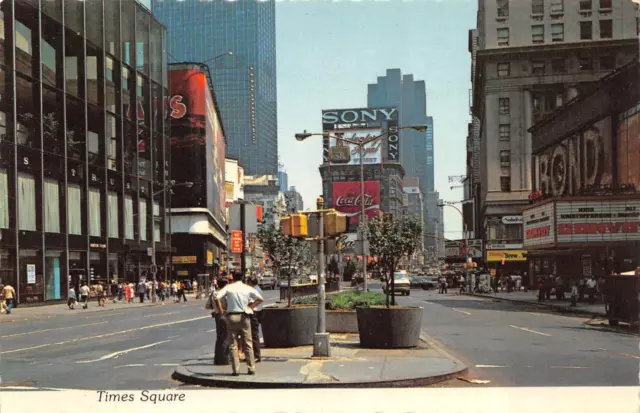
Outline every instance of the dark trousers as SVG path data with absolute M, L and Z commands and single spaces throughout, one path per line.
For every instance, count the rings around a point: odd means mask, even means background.
M 253 349 L 254 357 L 257 361 L 261 359 L 260 332 L 260 326 L 262 319 L 262 311 L 256 311 L 251 317 L 251 328 L 253 345 Z
M 144 303 L 144 301 L 145 293 L 139 293 L 139 297 L 140 303 Z
M 229 354 L 228 327 L 226 321 L 226 319 L 218 314 L 214 314 L 215 323 L 216 327 L 216 337 L 214 359 L 214 365 L 230 365 Z

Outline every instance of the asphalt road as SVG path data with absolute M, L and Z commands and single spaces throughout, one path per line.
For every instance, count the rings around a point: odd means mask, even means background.
M 459 295 L 450 289 L 446 296 L 433 291 L 412 290 L 410 297 L 397 297 L 397 304 L 416 305 L 424 308 L 423 329 L 449 352 L 464 362 L 469 366 L 472 378 L 492 381 L 489 385 L 500 386 L 635 386 L 638 382 L 638 367 L 640 360 L 637 336 L 614 332 L 585 324 L 589 318 L 556 314 L 533 306 L 527 306 L 488 299 Z
M 10 316 L 4 315 L 0 327 L 0 366 L 1 386 L 21 386 L 72 389 L 159 389 L 183 387 L 170 377 L 176 365 L 195 356 L 212 352 L 215 338 L 214 323 L 202 300 L 189 299 L 188 303 L 125 309 L 116 305 L 104 312 L 86 312 L 82 310 L 28 319 L 23 318 L 19 308 Z M 444 349 L 470 366 L 470 378 L 490 381 L 489 386 L 591 386 L 638 385 L 638 337 L 599 329 L 583 324 L 589 319 L 555 314 L 543 310 L 453 293 L 442 295 L 430 291 L 412 290 L 411 297 L 397 297 L 398 303 L 424 307 L 423 329 Z M 279 291 L 265 291 L 267 303 L 274 303 Z M 447 386 L 470 385 L 459 380 Z M 5 318 L 11 316 L 15 322 L 6 322 Z M 371 287 L 376 290 L 380 285 L 373 283 Z
M 209 311 L 204 309 L 205 300 L 190 298 L 187 303 L 176 304 L 172 302 L 160 306 L 123 309 L 126 304 L 108 306 L 105 312 L 84 312 L 80 309 L 50 318 L 46 317 L 24 320 L 18 307 L 10 316 L 2 315 L 3 321 L 0 325 L 0 375 L 3 387 L 30 387 L 68 389 L 111 389 L 115 390 L 136 389 L 161 389 L 181 387 L 181 383 L 172 380 L 171 375 L 178 364 L 197 355 L 213 352 L 215 340 L 215 325 Z M 265 291 L 266 304 L 275 303 L 278 291 Z M 5 317 L 14 317 L 16 322 L 6 322 Z

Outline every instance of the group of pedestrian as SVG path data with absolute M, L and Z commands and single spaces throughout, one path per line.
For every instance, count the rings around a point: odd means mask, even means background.
M 245 275 L 241 272 L 235 272 L 232 277 L 224 276 L 214 280 L 213 286 L 214 290 L 211 294 L 206 307 L 212 310 L 216 321 L 217 336 L 215 354 L 215 364 L 226 364 L 231 363 L 233 376 L 239 375 L 240 365 L 240 351 L 244 353 L 249 375 L 254 375 L 256 371 L 256 363 L 261 361 L 259 330 L 261 319 L 262 304 L 264 300 L 261 289 L 255 279 L 249 279 L 247 285 L 243 281 Z M 228 345 L 228 349 L 224 348 Z
M 595 303 L 599 292 L 598 283 L 592 275 L 578 280 L 569 280 L 570 306 L 575 307 L 578 302 L 583 302 L 586 294 L 590 303 Z M 564 279 L 559 275 L 542 275 L 538 280 L 538 301 L 542 302 L 546 300 L 550 300 L 553 293 L 555 293 L 556 299 L 560 301 L 565 299 L 566 288 Z

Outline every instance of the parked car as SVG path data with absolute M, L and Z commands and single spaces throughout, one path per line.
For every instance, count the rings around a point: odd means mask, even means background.
M 400 293 L 409 297 L 411 288 L 411 283 L 410 279 L 408 275 L 405 271 L 401 271 L 394 274 L 394 293 Z M 382 287 L 384 292 L 387 293 L 387 284 L 388 284 L 387 280 L 382 280 Z
M 273 277 L 265 277 L 267 276 L 260 278 L 259 284 L 260 288 L 264 289 L 263 290 L 267 289 L 274 290 L 276 287 L 276 279 Z

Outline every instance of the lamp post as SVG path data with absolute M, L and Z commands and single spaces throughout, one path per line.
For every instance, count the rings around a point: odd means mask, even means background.
M 152 267 L 151 265 L 152 273 L 152 303 L 156 303 L 156 279 L 157 269 L 156 260 L 155 231 L 153 231 L 152 244 Z M 193 182 L 189 182 L 175 183 L 175 181 L 170 181 L 170 185 L 166 186 L 162 189 L 152 194 L 152 204 L 155 196 L 164 192 L 168 189 L 179 186 L 185 186 L 189 188 L 193 187 Z
M 314 336 L 314 342 L 313 355 L 317 357 L 330 357 L 330 349 L 329 336 L 326 331 L 325 284 L 326 277 L 325 273 L 324 238 L 324 198 L 321 196 L 316 199 L 316 204 L 318 211 L 318 229 L 317 261 L 318 283 L 318 316 L 316 333 Z
M 332 136 L 336 140 L 353 145 L 358 146 L 360 157 L 359 161 L 360 167 L 360 184 L 361 188 L 360 203 L 361 201 L 360 233 L 362 245 L 363 263 L 363 287 L 364 291 L 368 291 L 367 266 L 367 246 L 366 233 L 363 225 L 366 221 L 366 210 L 364 200 L 365 196 L 364 173 L 364 150 L 365 146 L 381 138 L 390 134 L 390 130 L 378 135 L 361 141 L 357 141 L 343 138 L 339 136 Z M 308 133 L 305 131 L 302 133 L 296 133 L 295 137 L 297 141 L 301 142 L 312 136 L 322 136 L 326 138 L 330 137 L 329 132 L 321 133 Z M 428 125 L 413 125 L 394 128 L 393 134 L 404 129 L 412 129 L 419 132 L 426 132 Z

